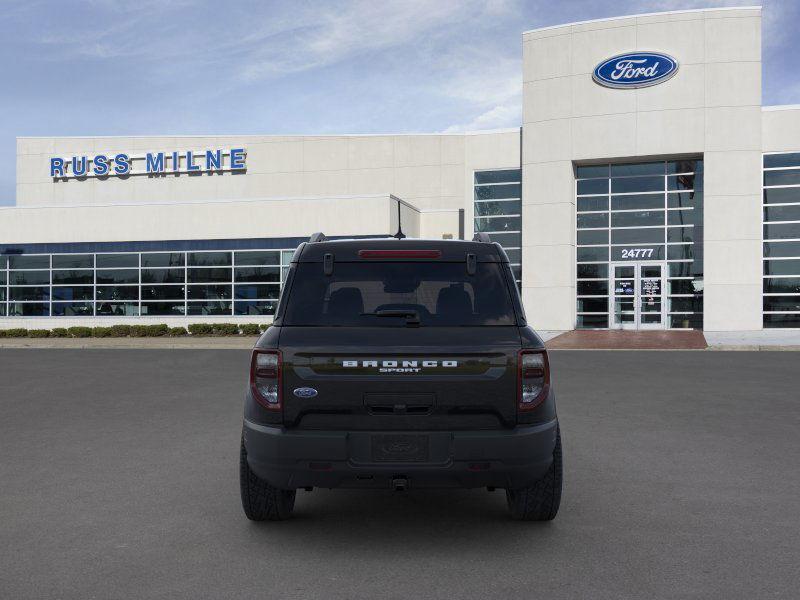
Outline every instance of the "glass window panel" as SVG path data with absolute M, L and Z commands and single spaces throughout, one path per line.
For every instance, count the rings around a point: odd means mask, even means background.
M 591 262 L 608 261 L 609 257 L 609 252 L 608 247 L 580 247 L 576 249 L 577 257 L 577 262 Z
M 6 273 L 5 271 L 0 271 L 0 286 L 2 286 L 6 285 L 7 278 Z
M 489 200 L 496 199 L 521 198 L 521 184 L 503 184 L 505 185 L 482 186 L 475 186 L 475 200 Z
M 172 269 L 144 269 L 141 271 L 142 283 L 185 283 L 185 272 L 183 268 L 174 268 Z
M 506 170 L 475 171 L 475 184 L 483 184 L 509 182 L 517 182 L 521 180 L 521 170 L 517 169 L 510 169 Z
M 190 285 L 187 289 L 187 298 L 190 300 L 226 300 L 232 297 L 231 286 L 229 283 L 224 285 Z
M 103 301 L 96 303 L 96 315 L 101 316 L 139 316 L 139 308 L 138 303 L 132 302 L 113 302 Z
M 114 269 L 110 270 L 96 270 L 96 284 L 114 284 L 137 283 L 139 282 L 139 269 Z
M 50 287 L 11 287 L 9 290 L 9 300 L 14 301 L 47 301 L 50 297 Z
M 667 162 L 667 173 L 670 174 L 684 173 L 699 172 L 703 171 L 703 160 L 678 160 L 676 161 L 671 161 Z
M 488 216 L 512 214 L 521 214 L 521 200 L 508 200 L 506 201 L 490 201 L 476 202 L 474 206 L 475 212 L 475 216 Z M 237 258 L 237 265 L 239 263 Z
M 187 305 L 187 314 L 194 316 L 217 315 L 230 315 L 232 312 L 232 302 L 221 300 L 219 301 L 195 302 L 189 302 Z
M 787 167 L 800 166 L 800 153 L 784 153 L 780 154 L 770 154 L 764 156 L 764 167 L 766 168 Z
M 510 268 L 515 281 L 521 281 L 521 266 L 511 266 Z
M 790 311 L 800 313 L 800 296 L 765 296 L 763 299 L 763 311 Z
M 260 285 L 235 285 L 235 299 L 278 299 L 280 288 L 278 285 L 270 284 L 264 284 Z
M 577 198 L 577 212 L 588 211 L 608 210 L 608 196 L 604 197 L 591 197 Z
M 609 167 L 606 163 L 602 165 L 592 165 L 578 166 L 576 169 L 576 179 L 591 178 L 596 178 L 603 177 L 608 178 L 609 174 Z
M 800 221 L 800 204 L 793 206 L 769 206 L 764 208 L 764 217 L 765 221 Z
M 608 179 L 591 179 L 589 180 L 581 180 L 577 181 L 577 195 L 602 194 L 608 194 Z
M 703 325 L 703 318 L 702 314 L 685 314 L 681 315 L 669 315 L 669 327 L 676 329 L 702 329 Z
M 688 242 L 694 241 L 695 231 L 693 227 L 671 227 L 667 229 L 667 241 L 671 243 Z
M 141 267 L 182 267 L 185 263 L 185 255 L 181 252 L 175 253 L 143 253 L 141 256 Z
M 790 170 L 766 171 L 764 173 L 764 186 L 789 185 L 800 185 L 800 169 L 794 169 Z
M 699 224 L 699 220 L 701 220 L 702 215 L 701 211 L 692 209 L 685 209 L 681 210 L 673 210 L 667 211 L 667 223 L 670 225 L 690 225 Z
M 702 297 L 700 296 L 690 298 L 686 297 L 669 297 L 668 310 L 670 312 L 702 312 Z
M 11 271 L 9 274 L 9 285 L 46 285 L 50 283 L 50 271 Z
M 668 263 L 668 275 L 672 277 L 689 276 L 695 275 L 693 268 L 693 262 L 677 262 L 673 263 Z
M 52 305 L 52 312 L 53 316 L 65 316 L 69 317 L 82 316 L 93 316 L 93 302 L 54 302 Z
M 800 258 L 800 242 L 796 241 L 790 241 L 788 242 L 765 242 L 763 245 L 764 257 L 795 257 Z
M 54 286 L 52 289 L 52 298 L 54 301 L 93 300 L 94 288 L 91 286 Z
M 139 267 L 139 254 L 96 254 L 96 268 L 122 268 Z
M 800 223 L 794 223 L 792 224 L 768 224 L 763 226 L 763 230 L 764 239 L 800 239 Z
M 611 220 L 612 227 L 635 227 L 664 225 L 665 219 L 665 214 L 663 210 L 657 210 L 653 211 L 619 212 L 612 213 Z
M 654 228 L 652 229 L 612 229 L 611 234 L 611 244 L 617 244 L 656 243 L 664 241 L 664 228 Z
M 692 174 L 684 174 L 682 175 L 673 175 L 667 176 L 667 189 L 671 191 L 690 190 L 702 190 L 702 177 Z
M 504 249 L 507 255 L 510 263 L 520 263 L 521 259 L 521 250 L 517 249 Z
M 763 281 L 763 289 L 764 293 L 781 293 L 785 294 L 800 293 L 800 277 L 781 277 L 779 278 L 765 278 Z
M 686 245 L 671 245 L 667 247 L 667 260 L 675 260 L 690 259 L 694 258 L 693 245 L 688 244 Z
M 292 257 L 293 259 L 294 250 L 287 250 L 285 251 L 281 251 L 282 263 L 288 265 L 291 261 Z
M 94 270 L 71 270 L 67 271 L 52 271 L 52 284 L 92 284 L 94 281 Z
M 764 328 L 800 328 L 800 314 L 764 314 L 763 318 Z
M 668 208 L 698 208 L 702 207 L 703 197 L 703 193 L 698 191 L 693 192 L 676 192 L 667 194 L 667 204 Z
M 207 282 L 211 283 L 218 282 L 231 282 L 231 268 L 188 268 L 188 283 L 203 283 Z
M 13 255 L 8 257 L 9 269 L 50 269 L 50 255 Z
M 577 230 L 577 245 L 587 245 L 608 244 L 609 235 L 607 229 L 601 230 Z
M 176 302 L 142 302 L 140 312 L 142 316 L 181 316 L 185 314 L 184 302 Z
M 277 303 L 278 302 L 262 301 L 237 301 L 235 304 L 235 315 L 249 315 L 253 316 L 266 315 L 274 315 Z
M 764 275 L 800 275 L 800 259 L 796 259 L 794 260 L 770 260 L 764 261 Z
M 611 164 L 611 177 L 642 175 L 664 175 L 665 171 L 665 164 L 662 160 L 657 162 L 618 164 Z
M 608 278 L 608 264 L 579 264 L 577 267 L 577 278 Z
M 37 303 L 31 302 L 27 303 L 19 302 L 14 303 L 10 302 L 8 305 L 8 316 L 49 316 L 49 303 Z
M 96 299 L 110 301 L 115 300 L 119 301 L 126 300 L 138 300 L 139 296 L 139 290 L 138 286 L 97 286 L 96 291 Z
M 588 228 L 593 228 L 608 227 L 609 221 L 608 213 L 603 213 L 581 214 L 577 215 L 577 229 Z
M 6 301 L 6 288 L 4 287 L 0 287 L 0 302 L 2 302 Z
M 231 252 L 190 252 L 187 259 L 189 266 L 226 266 L 231 265 Z
M 185 287 L 182 285 L 166 285 L 162 286 L 148 285 L 143 285 L 141 288 L 141 297 L 142 301 L 183 299 L 185 296 Z
M 6 316 L 6 310 L 7 308 L 5 304 L 0 304 L 0 316 Z M 6 291 L 3 291 L 3 295 L 5 292 Z
M 796 203 L 800 203 L 800 187 L 796 187 L 792 188 L 786 188 L 764 189 L 763 194 L 765 204 Z
M 690 294 L 694 294 L 698 293 L 702 290 L 703 284 L 703 280 L 679 279 L 668 280 L 668 290 L 669 294 L 677 295 Z
M 608 315 L 577 315 L 577 328 L 608 328 Z
M 521 234 L 517 233 L 492 233 L 490 235 L 491 241 L 500 243 L 504 247 L 521 247 Z
M 648 176 L 644 177 L 611 178 L 611 193 L 630 193 L 639 192 L 664 191 L 664 178 L 659 176 Z
M 234 261 L 236 265 L 280 265 L 280 251 L 239 251 L 234 253 Z
M 7 268 L 8 262 L 8 257 L 3 255 L 0 255 L 0 270 L 4 270 Z
M 577 293 L 579 296 L 588 295 L 608 295 L 608 281 L 577 281 Z
M 279 282 L 279 268 L 275 267 L 246 267 L 244 268 L 234 268 L 236 282 Z
M 475 231 L 493 232 L 516 231 L 521 231 L 521 217 L 484 217 L 475 219 Z
M 608 313 L 608 302 L 607 298 L 578 298 L 577 303 L 577 312 L 602 313 Z
M 80 254 L 75 254 L 71 255 L 52 255 L 52 269 L 90 269 L 94 267 L 94 256 L 90 254 L 78 255 Z
M 638 244 L 636 245 L 616 246 L 612 247 L 611 255 L 613 261 L 626 260 L 664 260 L 664 245 L 648 244 Z M 659 230 L 663 233 L 663 229 Z
M 612 210 L 634 210 L 655 209 L 664 208 L 665 201 L 663 192 L 662 194 L 641 194 L 626 196 L 611 196 L 611 206 Z

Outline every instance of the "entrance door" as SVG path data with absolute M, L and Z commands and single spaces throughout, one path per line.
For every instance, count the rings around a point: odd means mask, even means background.
M 612 292 L 610 299 L 612 319 L 611 327 L 622 329 L 664 329 L 666 324 L 663 299 L 664 279 L 666 268 L 665 263 L 638 262 L 611 263 Z

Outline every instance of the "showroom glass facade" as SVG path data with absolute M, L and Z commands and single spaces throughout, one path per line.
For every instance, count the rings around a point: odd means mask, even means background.
M 794 153 L 766 154 L 763 159 L 763 327 L 768 328 L 800 328 L 800 152 Z
M 0 256 L 0 316 L 62 316 L 69 317 L 92 316 L 127 317 L 144 316 L 257 316 L 274 314 L 282 282 L 295 249 L 252 250 L 78 253 L 22 254 Z
M 479 171 L 474 172 L 474 232 L 487 232 L 492 240 L 501 244 L 508 255 L 517 284 L 521 287 L 521 240 L 522 236 L 521 211 L 521 169 L 507 169 L 503 170 Z
M 661 324 L 667 328 L 703 328 L 703 163 L 701 159 L 576 166 L 576 222 L 577 328 L 606 328 L 615 326 L 615 311 L 625 304 L 618 295 L 621 291 L 613 289 L 612 263 L 657 263 L 663 266 L 663 289 L 658 289 L 658 308 L 664 312 Z

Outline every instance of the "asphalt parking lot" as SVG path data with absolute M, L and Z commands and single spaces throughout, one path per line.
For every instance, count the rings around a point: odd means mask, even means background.
M 518 523 L 508 519 L 502 491 L 410 491 L 405 493 L 318 490 L 298 493 L 296 518 L 289 522 L 256 524 L 246 521 L 240 509 L 237 467 L 241 403 L 249 352 L 236 350 L 0 350 L 0 598 L 459 598 L 797 598 L 800 570 L 800 355 L 793 352 L 552 352 L 564 441 L 565 485 L 561 511 L 552 524 Z

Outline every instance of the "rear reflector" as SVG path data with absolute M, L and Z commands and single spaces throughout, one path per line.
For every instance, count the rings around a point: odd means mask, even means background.
M 402 258 L 431 259 L 437 259 L 441 257 L 441 250 L 361 250 L 357 253 L 360 258 L 369 259 Z

